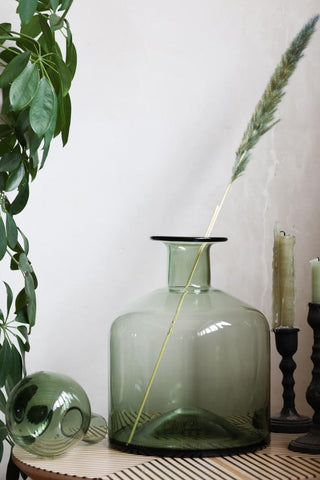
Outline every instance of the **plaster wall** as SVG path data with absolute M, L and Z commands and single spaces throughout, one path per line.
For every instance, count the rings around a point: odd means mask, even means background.
M 269 0 L 265 2 L 250 0 L 157 0 L 93 0 L 89 3 L 77 0 L 69 14 L 78 53 L 78 68 L 72 89 L 73 117 L 69 143 L 63 150 L 58 140 L 53 146 L 45 167 L 32 186 L 29 204 L 17 221 L 30 240 L 30 256 L 39 279 L 37 324 L 32 333 L 27 371 L 48 370 L 64 372 L 73 377 L 87 390 L 94 411 L 107 415 L 108 330 L 112 321 L 125 306 L 144 293 L 166 283 L 166 253 L 164 247 L 149 240 L 149 235 L 202 235 L 230 177 L 236 151 L 253 110 L 282 54 L 304 23 L 320 10 L 318 0 Z M 307 305 L 311 298 L 310 259 L 320 255 L 319 179 L 320 35 L 317 31 L 289 85 L 279 111 L 281 122 L 260 140 L 245 174 L 232 186 L 213 233 L 229 237 L 229 242 L 213 247 L 213 285 L 238 297 L 261 310 L 271 322 L 273 222 L 280 221 L 284 230 L 296 229 L 296 326 L 300 327 L 299 348 L 296 358 L 296 404 L 300 413 L 311 413 L 305 399 L 305 392 L 311 378 L 311 332 L 306 323 Z M 281 383 L 278 354 L 272 349 L 272 413 L 281 408 Z M 0 2 L 0 22 L 14 19 L 15 1 Z M 17 279 L 1 267 L 1 279 Z

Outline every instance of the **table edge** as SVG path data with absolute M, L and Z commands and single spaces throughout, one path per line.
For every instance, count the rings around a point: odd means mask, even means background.
M 14 464 L 24 473 L 32 480 L 54 480 L 71 479 L 75 480 L 79 479 L 84 480 L 82 479 L 95 480 L 102 480 L 98 478 L 100 477 L 90 478 L 84 476 L 80 477 L 51 471 L 29 465 L 19 460 L 15 455 L 11 454 Z

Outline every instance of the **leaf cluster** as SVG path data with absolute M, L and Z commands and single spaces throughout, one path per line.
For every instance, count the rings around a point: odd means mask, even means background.
M 71 117 L 71 104 L 69 92 L 77 64 L 77 56 L 67 16 L 73 0 L 17 0 L 17 10 L 20 20 L 20 31 L 14 31 L 9 23 L 0 23 L 0 85 L 2 100 L 0 115 L 0 261 L 8 256 L 11 270 L 20 272 L 23 280 L 22 288 L 15 298 L 12 290 L 8 283 L 4 282 L 6 294 L 6 308 L 0 311 L 0 411 L 5 412 L 6 396 L 25 373 L 25 353 L 29 351 L 29 334 L 36 321 L 36 297 L 37 279 L 29 257 L 29 241 L 17 224 L 16 217 L 27 205 L 31 183 L 45 164 L 53 138 L 60 136 L 64 146 L 68 140 Z M 2 456 L 2 441 L 7 435 L 4 424 L 0 423 L 0 461 Z
M 283 55 L 279 64 L 276 68 L 260 100 L 257 105 L 244 134 L 240 145 L 236 153 L 236 157 L 232 172 L 231 183 L 243 174 L 250 160 L 251 151 L 257 143 L 261 136 L 271 129 L 279 120 L 274 120 L 275 113 L 281 100 L 285 93 L 284 89 L 296 67 L 298 62 L 303 57 L 303 52 L 307 46 L 315 30 L 316 24 L 319 18 L 319 15 L 312 17 L 304 26 L 291 43 L 289 47 Z

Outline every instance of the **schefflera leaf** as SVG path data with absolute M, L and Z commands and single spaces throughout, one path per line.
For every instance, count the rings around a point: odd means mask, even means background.
M 47 131 L 56 113 L 55 104 L 56 106 L 56 95 L 52 86 L 48 80 L 44 76 L 40 81 L 39 86 L 35 95 L 31 103 L 29 116 L 30 120 L 30 124 L 34 132 L 41 138 Z
M 18 238 L 18 232 L 16 224 L 13 218 L 9 212 L 7 212 L 6 215 L 6 221 L 7 241 L 8 245 L 12 248 L 16 246 Z
M 5 227 L 2 217 L 0 215 L 0 260 L 3 258 L 6 252 L 7 247 L 7 243 Z
M 5 153 L 0 160 L 0 172 L 11 172 L 17 169 L 22 162 L 23 159 L 21 154 L 19 152 L 11 151 L 12 152 Z
M 48 154 L 51 142 L 52 139 L 54 135 L 57 122 L 58 104 L 58 100 L 55 94 L 54 99 L 54 109 L 52 118 L 49 126 L 44 136 L 44 142 L 42 159 L 40 168 L 43 168 L 45 162 Z
M 50 3 L 53 10 L 56 11 L 60 2 L 59 0 L 50 0 Z
M 37 66 L 34 64 L 28 64 L 24 69 L 12 83 L 10 88 L 9 95 L 10 103 L 14 111 L 22 110 L 24 108 L 31 102 L 37 91 L 38 86 L 39 82 L 39 72 Z
M 18 9 L 17 9 L 21 20 L 21 24 L 24 25 L 28 24 L 32 18 L 36 10 L 38 2 L 38 0 L 20 0 L 19 3 Z
M 7 180 L 5 188 L 5 191 L 9 192 L 14 190 L 19 186 L 23 179 L 25 175 L 25 169 L 23 164 L 21 164 L 18 168 L 11 173 L 10 174 Z
M 5 338 L 1 349 L 0 352 L 0 388 L 4 386 L 6 378 L 7 370 L 7 366 L 11 360 L 11 347 L 9 342 L 7 338 Z
M 26 272 L 25 277 L 25 290 L 27 302 L 27 310 L 28 322 L 31 328 L 35 325 L 36 313 L 36 304 L 35 285 L 32 276 L 29 272 Z
M 4 88 L 8 86 L 24 69 L 28 63 L 30 56 L 30 52 L 24 52 L 12 58 L 0 76 L 0 88 Z

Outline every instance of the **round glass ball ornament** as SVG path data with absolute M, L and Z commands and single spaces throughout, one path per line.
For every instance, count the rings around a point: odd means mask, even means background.
M 86 393 L 80 385 L 68 376 L 58 373 L 40 371 L 25 377 L 14 387 L 9 396 L 6 408 L 6 419 L 7 427 L 15 443 L 19 445 L 29 452 L 38 456 L 53 457 L 60 455 L 83 439 L 89 427 L 91 414 L 90 404 Z
M 167 456 L 215 456 L 252 451 L 268 443 L 269 437 L 269 325 L 263 314 L 254 308 L 210 285 L 210 264 L 209 253 L 211 244 L 227 240 L 226 238 L 176 237 L 151 237 L 165 243 L 168 250 L 168 286 L 154 291 L 142 298 L 113 322 L 110 334 L 109 438 L 112 446 L 136 453 Z M 155 370 L 165 338 L 169 338 L 160 361 Z M 197 259 L 199 258 L 190 283 L 187 289 L 188 279 Z M 173 328 L 171 322 L 178 312 Z M 200 247 L 203 251 L 198 258 Z M 149 383 L 153 375 L 153 384 Z

